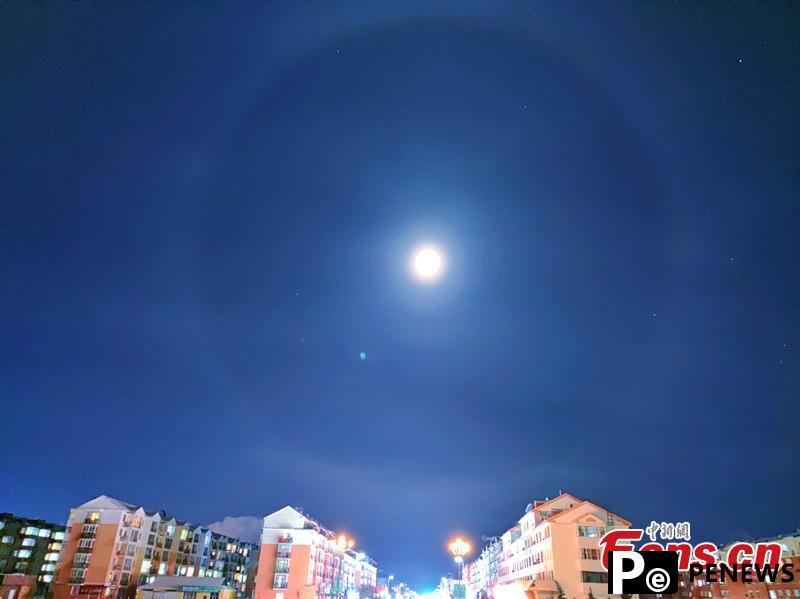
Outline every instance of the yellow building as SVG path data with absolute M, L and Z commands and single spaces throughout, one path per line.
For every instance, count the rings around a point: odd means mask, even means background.
M 136 595 L 137 599 L 236 599 L 236 588 L 224 585 L 222 579 L 218 578 L 170 576 L 158 576 L 151 583 L 139 586 Z

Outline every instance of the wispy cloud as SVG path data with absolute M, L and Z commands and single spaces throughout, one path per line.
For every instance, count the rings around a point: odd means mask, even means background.
M 220 521 L 206 525 L 214 532 L 227 535 L 251 542 L 256 542 L 259 540 L 263 522 L 262 518 L 254 516 L 226 516 Z

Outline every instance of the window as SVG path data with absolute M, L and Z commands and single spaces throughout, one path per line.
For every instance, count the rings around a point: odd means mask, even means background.
M 52 538 L 59 541 L 64 539 L 65 537 L 65 533 L 61 531 L 59 531 L 54 533 Z
M 12 543 L 14 537 L 6 535 L 8 536 L 3 536 L 1 540 L 0 538 L 0 543 L 4 543 L 7 544 Z
M 21 545 L 24 547 L 30 547 L 35 545 L 35 539 L 31 538 L 24 538 L 22 541 Z
M 46 583 L 50 583 L 52 581 L 53 577 L 52 575 L 48 574 L 41 576 L 42 581 Z
M 593 526 L 578 526 L 579 536 L 588 537 L 598 537 L 598 528 Z
M 94 523 L 99 521 L 100 517 L 100 512 L 95 511 L 88 514 L 88 521 Z
M 55 564 L 51 563 L 46 563 L 41 566 L 41 571 L 44 572 L 53 572 L 55 569 Z
M 37 536 L 40 530 L 36 527 L 28 527 L 22 529 L 21 534 L 26 535 Z
M 582 579 L 584 583 L 608 583 L 608 577 L 606 572 L 602 572 L 582 571 Z
M 47 529 L 41 529 L 38 534 L 39 537 L 44 538 L 49 538 L 51 535 L 51 531 Z
M 595 560 L 600 559 L 599 550 L 590 548 L 581 548 L 581 558 L 587 560 Z
M 21 550 L 17 550 L 12 554 L 16 557 L 25 558 L 31 557 L 32 551 L 28 549 L 19 549 Z

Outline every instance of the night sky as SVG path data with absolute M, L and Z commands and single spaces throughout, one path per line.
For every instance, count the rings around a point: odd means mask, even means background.
M 330 527 L 349 531 L 386 571 L 424 588 L 454 568 L 444 549 L 450 533 L 501 534 L 531 501 L 567 490 L 641 524 L 654 520 L 691 521 L 695 537 L 724 542 L 736 535 L 765 536 L 800 527 L 800 100 L 800 9 L 796 3 L 427 2 L 394 3 L 5 3 L 0 9 L 0 194 L 2 205 L 0 320 L 0 510 L 65 522 L 70 507 L 103 493 L 204 524 L 232 516 L 261 516 L 287 504 L 300 506 Z M 409 275 L 408 257 L 424 241 L 438 243 L 448 260 L 443 278 L 425 286 Z

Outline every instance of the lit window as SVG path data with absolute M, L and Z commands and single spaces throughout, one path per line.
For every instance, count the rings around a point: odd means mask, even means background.
M 62 531 L 58 531 L 53 534 L 53 539 L 56 540 L 63 540 L 65 537 L 65 533 Z
M 51 534 L 51 531 L 46 529 L 41 529 L 38 534 L 39 537 L 45 538 L 49 538 Z
M 35 539 L 31 538 L 24 538 L 21 544 L 24 547 L 30 547 L 35 545 Z
M 13 537 L 11 536 L 3 536 L 0 540 L 1 543 L 10 543 L 13 541 Z
M 35 536 L 39 534 L 39 529 L 36 527 L 28 527 L 22 530 L 22 534 Z
M 13 555 L 16 557 L 25 558 L 27 558 L 31 556 L 32 552 L 31 550 L 25 549 L 22 549 L 15 551 Z
M 48 583 L 52 582 L 53 576 L 49 574 L 46 575 L 43 575 L 41 578 L 43 582 Z

